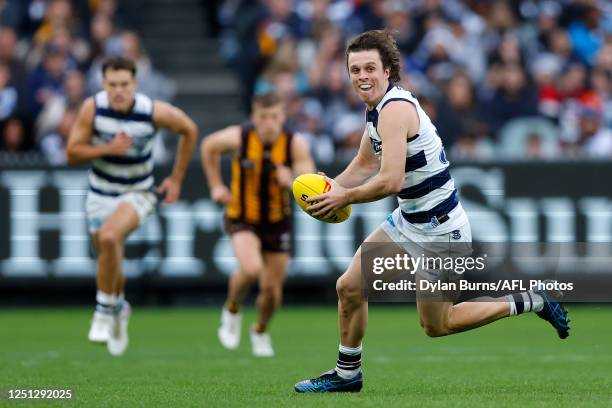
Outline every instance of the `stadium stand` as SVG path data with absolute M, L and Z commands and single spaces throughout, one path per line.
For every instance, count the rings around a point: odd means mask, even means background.
M 62 147 L 79 101 L 100 87 L 99 61 L 104 55 L 121 54 L 138 60 L 141 89 L 155 98 L 171 100 L 196 119 L 203 134 L 246 118 L 251 95 L 275 88 L 287 99 L 290 124 L 309 138 L 315 158 L 323 164 L 352 154 L 358 142 L 357 129 L 363 121 L 363 108 L 350 89 L 345 71 L 343 51 L 345 41 L 360 31 L 386 27 L 394 31 L 404 56 L 402 85 L 417 95 L 436 123 L 450 157 L 467 160 L 510 159 L 517 155 L 502 152 L 507 141 L 500 140 L 505 123 L 518 118 L 538 117 L 555 129 L 553 140 L 547 136 L 547 159 L 612 158 L 612 7 L 610 2 L 587 0 L 462 1 L 434 0 L 213 0 L 163 0 L 119 2 L 115 0 L 7 0 L 0 2 L 0 152 L 3 164 L 64 163 Z M 534 138 L 521 138 L 519 151 L 533 149 L 540 143 Z

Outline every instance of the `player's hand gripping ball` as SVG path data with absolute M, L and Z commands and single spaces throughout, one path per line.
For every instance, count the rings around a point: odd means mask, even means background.
M 321 218 L 315 217 L 307 211 L 306 211 L 309 206 L 313 204 L 306 201 L 309 197 L 323 194 L 327 192 L 332 188 L 332 184 L 329 183 L 324 176 L 317 174 L 302 174 L 295 179 L 293 183 L 293 195 L 298 205 L 308 214 L 321 221 L 332 223 L 339 223 L 348 219 L 351 213 L 351 206 L 349 205 L 342 208 L 336 211 L 331 215 L 325 218 Z

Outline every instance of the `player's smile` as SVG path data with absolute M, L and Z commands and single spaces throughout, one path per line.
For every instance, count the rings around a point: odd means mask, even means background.
M 353 87 L 361 99 L 371 108 L 377 104 L 384 94 L 386 88 L 385 81 L 388 77 L 388 72 L 383 69 L 383 65 L 378 51 L 374 50 L 358 51 L 350 53 L 347 61 L 350 77 Z

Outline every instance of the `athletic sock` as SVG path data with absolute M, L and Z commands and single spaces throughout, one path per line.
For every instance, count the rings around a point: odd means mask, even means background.
M 542 296 L 532 291 L 528 291 L 509 295 L 507 297 L 510 308 L 510 316 L 519 315 L 526 312 L 540 312 L 543 308 L 543 300 Z
M 335 370 L 341 378 L 350 379 L 358 375 L 361 370 L 361 360 L 362 346 L 360 345 L 354 348 L 341 345 L 339 347 L 339 353 L 337 363 Z
M 240 310 L 240 304 L 236 302 L 227 302 L 226 305 L 226 309 L 231 313 L 235 314 L 239 312 Z
M 117 306 L 121 304 L 118 301 L 117 296 L 100 291 L 97 291 L 96 298 L 96 311 L 102 313 L 108 314 L 112 314 L 116 312 Z

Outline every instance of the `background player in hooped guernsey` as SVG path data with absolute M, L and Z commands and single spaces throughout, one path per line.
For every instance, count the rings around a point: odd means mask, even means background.
M 459 201 L 443 150 L 442 144 L 435 127 L 412 94 L 394 85 L 400 80 L 400 54 L 392 35 L 386 31 L 376 30 L 362 33 L 350 42 L 346 51 L 346 62 L 353 89 L 366 105 L 366 126 L 358 153 L 343 172 L 336 177 L 329 192 L 307 199 L 313 203 L 308 209 L 314 217 L 324 217 L 349 204 L 374 201 L 393 194 L 397 195 L 399 206 L 379 227 L 366 238 L 366 242 L 394 242 L 404 248 L 422 248 L 432 243 L 448 253 L 452 242 L 463 242 L 470 246 L 471 234 L 468 220 Z M 547 292 L 539 289 L 488 301 L 454 303 L 442 300 L 433 301 L 417 291 L 417 306 L 421 325 L 428 336 L 443 336 L 479 327 L 505 317 L 532 311 L 552 324 L 561 338 L 567 337 L 569 328 L 566 310 Z M 363 383 L 361 368 L 362 341 L 367 326 L 368 304 L 362 295 L 361 246 L 357 251 L 346 271 L 337 281 L 340 345 L 336 367 L 314 379 L 301 381 L 294 386 L 297 392 L 355 392 L 361 390 Z M 444 276 L 431 276 L 417 269 L 417 279 L 438 280 Z M 411 256 L 418 257 L 422 254 L 408 252 Z
M 197 125 L 181 110 L 164 102 L 152 100 L 145 95 L 136 92 L 135 66 L 132 61 L 119 57 L 111 57 L 102 64 L 104 90 L 84 101 L 77 120 L 71 131 L 67 148 L 68 162 L 72 164 L 92 161 L 89 176 L 90 187 L 85 204 L 89 228 L 97 254 L 97 282 L 96 307 L 88 337 L 91 342 L 106 343 L 110 354 L 119 355 L 124 353 L 128 344 L 127 328 L 130 314 L 130 307 L 124 296 L 125 278 L 122 267 L 125 240 L 155 208 L 157 201 L 156 193 L 164 197 L 164 203 L 171 204 L 179 199 L 183 179 L 197 140 Z M 163 128 L 181 136 L 172 173 L 155 190 L 152 151 L 157 128 Z
M 234 253 L 239 265 L 237 271 L 230 277 L 227 300 L 223 308 L 218 336 L 223 346 L 231 350 L 238 348 L 241 332 L 241 320 L 240 307 L 253 284 L 259 280 L 259 293 L 257 297 L 258 321 L 249 329 L 253 355 L 267 358 L 274 354 L 268 328 L 269 323 L 274 313 L 280 305 L 290 249 L 290 189 L 295 175 L 316 171 L 305 139 L 285 127 L 285 106 L 279 95 L 271 92 L 253 97 L 251 123 L 241 126 L 231 126 L 205 137 L 201 145 L 201 157 L 213 200 L 226 205 L 226 229 L 231 238 Z M 224 184 L 221 177 L 220 158 L 223 153 L 233 153 L 231 191 Z

